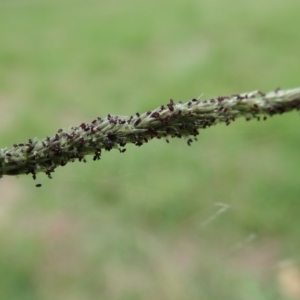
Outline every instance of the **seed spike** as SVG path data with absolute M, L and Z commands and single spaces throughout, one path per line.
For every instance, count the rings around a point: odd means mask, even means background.
M 169 138 L 178 138 L 185 137 L 189 147 L 199 133 L 198 129 L 204 129 L 219 123 L 230 124 L 239 117 L 243 117 L 247 120 L 267 120 L 268 116 L 280 115 L 284 113 L 300 109 L 300 88 L 286 90 L 277 89 L 273 92 L 265 93 L 258 91 L 214 98 L 207 100 L 202 100 L 194 98 L 185 103 L 180 102 L 176 103 L 172 99 L 167 103 L 145 113 L 136 113 L 130 117 L 118 116 L 110 114 L 103 118 L 98 117 L 89 123 L 82 123 L 78 126 L 73 126 L 68 129 L 59 129 L 53 136 L 44 138 L 40 142 L 37 138 L 29 139 L 27 143 L 15 143 L 11 149 L 6 148 L 0 149 L 0 177 L 7 175 L 31 174 L 34 180 L 37 173 L 43 172 L 50 178 L 55 169 L 60 166 L 64 166 L 68 163 L 77 160 L 86 162 L 86 155 L 93 155 L 93 161 L 99 160 L 103 149 L 107 151 L 117 149 L 123 154 L 126 150 L 124 146 L 131 143 L 137 146 L 141 146 L 155 138 L 169 142 Z

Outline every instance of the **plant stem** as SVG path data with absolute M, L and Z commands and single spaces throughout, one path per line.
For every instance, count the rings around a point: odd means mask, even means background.
M 243 117 L 247 120 L 255 119 L 260 120 L 278 114 L 300 109 L 300 88 L 286 90 L 276 90 L 266 94 L 259 91 L 209 99 L 205 100 L 193 99 L 185 103 L 176 103 L 172 100 L 168 103 L 148 112 L 127 117 L 107 114 L 107 117 L 94 119 L 91 123 L 83 123 L 77 127 L 71 127 L 67 129 L 61 129 L 53 136 L 38 140 L 37 138 L 31 139 L 26 143 L 14 144 L 12 149 L 4 148 L 0 150 L 0 175 L 10 175 L 31 174 L 35 180 L 37 172 L 45 172 L 51 179 L 51 173 L 59 166 L 63 166 L 76 160 L 86 162 L 85 156 L 93 154 L 93 160 L 99 160 L 102 150 L 109 151 L 114 148 L 119 149 L 120 153 L 125 152 L 125 145 L 131 143 L 140 146 L 154 138 L 164 138 L 168 141 L 169 137 L 186 138 L 189 146 L 198 134 L 198 130 L 207 128 L 218 123 L 224 123 L 228 125 L 238 117 Z

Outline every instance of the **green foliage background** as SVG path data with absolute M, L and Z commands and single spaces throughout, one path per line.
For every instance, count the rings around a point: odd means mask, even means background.
M 183 140 L 172 140 L 170 144 L 159 141 L 152 141 L 140 148 L 128 145 L 126 153 L 121 155 L 116 151 L 103 154 L 101 161 L 94 163 L 90 157 L 87 164 L 77 162 L 57 170 L 52 181 L 41 174 L 35 183 L 30 177 L 4 178 L 0 180 L 0 299 L 119 299 L 239 299 L 285 299 L 282 293 L 286 288 L 280 280 L 283 269 L 279 264 L 290 260 L 296 268 L 299 260 L 300 234 L 299 115 L 292 113 L 262 123 L 239 120 L 228 127 L 221 125 L 201 132 L 197 143 L 189 148 Z M 76 125 L 110 113 L 128 115 L 154 108 L 172 99 L 185 101 L 204 92 L 204 98 L 254 90 L 268 91 L 277 87 L 290 88 L 299 86 L 300 21 L 299 16 L 300 4 L 298 0 L 283 1 L 189 0 L 157 1 L 59 0 L 1 0 L 0 5 L 0 117 L 1 148 L 37 136 L 41 138 L 55 133 L 58 128 Z M 220 215 L 218 203 L 226 204 L 229 208 Z M 35 186 L 36 182 L 44 184 L 39 190 Z

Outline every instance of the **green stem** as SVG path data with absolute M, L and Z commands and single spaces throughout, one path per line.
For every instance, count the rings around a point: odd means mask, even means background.
M 266 94 L 259 91 L 209 99 L 205 100 L 193 99 L 185 103 L 174 103 L 172 99 L 170 102 L 155 109 L 141 114 L 137 113 L 131 117 L 112 115 L 96 119 L 90 123 L 83 123 L 77 127 L 71 127 L 67 129 L 61 129 L 53 136 L 38 140 L 37 138 L 31 139 L 26 143 L 14 144 L 12 149 L 4 148 L 0 150 L 0 176 L 9 175 L 32 174 L 34 180 L 37 172 L 45 172 L 51 179 L 51 173 L 59 166 L 63 166 L 78 159 L 85 162 L 85 155 L 94 155 L 93 160 L 100 160 L 101 150 L 109 151 L 114 148 L 119 149 L 120 153 L 125 152 L 125 145 L 131 143 L 140 146 L 154 138 L 163 138 L 168 141 L 168 137 L 187 138 L 188 146 L 198 134 L 198 130 L 207 128 L 218 123 L 224 123 L 228 125 L 239 117 L 245 117 L 247 121 L 253 119 L 260 120 L 278 114 L 300 109 L 300 88 L 286 90 L 277 90 Z

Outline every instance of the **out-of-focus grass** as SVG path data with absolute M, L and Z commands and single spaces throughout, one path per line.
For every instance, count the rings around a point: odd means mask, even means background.
M 201 132 L 198 142 L 189 147 L 182 140 L 174 140 L 169 145 L 159 141 L 152 141 L 140 148 L 129 146 L 127 152 L 121 155 L 117 152 L 104 153 L 101 162 L 76 163 L 57 170 L 52 181 L 39 175 L 43 188 L 37 190 L 31 177 L 3 178 L 0 183 L 0 299 L 250 299 L 282 299 L 279 288 L 288 290 L 288 286 L 277 284 L 278 264 L 288 259 L 297 264 L 299 257 L 299 194 L 299 116 L 294 113 L 269 120 L 265 123 L 238 121 L 228 127 L 221 125 Z M 203 92 L 208 97 L 260 89 L 266 91 L 277 87 L 288 88 L 299 86 L 300 21 L 299 17 L 300 1 L 262 1 L 147 1 L 18 1 L 0 1 L 0 111 L 1 148 L 36 136 L 41 137 L 52 134 L 59 128 L 78 124 L 109 113 L 126 115 L 154 108 L 172 98 L 178 101 L 196 97 Z M 228 204 L 228 209 L 221 214 L 219 203 Z

